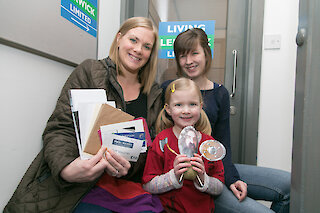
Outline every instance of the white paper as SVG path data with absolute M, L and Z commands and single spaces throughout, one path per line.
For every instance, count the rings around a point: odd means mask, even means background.
M 106 103 L 114 107 L 115 107 L 115 101 L 107 101 L 106 91 L 103 89 L 70 89 L 69 92 L 70 98 L 70 102 L 75 129 L 77 140 L 79 152 L 81 159 L 88 159 L 92 157 L 92 155 L 83 152 L 83 147 L 84 149 L 91 127 L 92 129 L 92 123 L 95 119 L 97 115 L 97 111 L 99 107 L 102 103 Z M 80 131 L 79 133 L 78 128 Z M 78 115 L 78 117 L 75 116 Z
M 81 103 L 85 102 L 86 103 L 94 103 L 94 102 L 98 103 L 102 103 L 107 102 L 106 91 L 103 89 L 71 89 L 70 91 L 70 95 L 71 107 L 73 112 L 78 111 L 78 104 Z
M 106 101 L 108 102 L 98 103 L 86 103 L 84 102 L 78 103 L 78 111 L 80 131 L 80 136 L 82 143 L 82 147 L 85 147 L 86 142 L 87 142 L 92 129 L 94 125 L 96 119 L 99 113 L 100 107 L 101 109 L 102 104 L 107 104 L 113 107 L 115 107 L 115 102 L 113 101 Z
M 82 146 L 85 147 L 85 144 L 87 140 L 87 138 L 89 134 L 89 129 L 93 128 L 92 127 L 92 124 L 97 116 L 98 113 L 101 106 L 101 104 L 99 103 L 85 103 L 83 102 L 78 104 L 78 111 L 80 131 L 80 137 L 82 142 Z

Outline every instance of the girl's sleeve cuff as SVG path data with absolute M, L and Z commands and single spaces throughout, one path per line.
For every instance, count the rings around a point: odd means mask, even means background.
M 169 175 L 172 182 L 173 186 L 177 189 L 181 188 L 183 186 L 183 182 L 179 183 L 174 173 L 174 169 L 172 169 L 169 171 Z
M 209 177 L 205 172 L 204 176 L 204 180 L 203 187 L 202 187 L 195 182 L 197 181 L 194 181 L 194 185 L 196 188 L 197 189 L 201 192 L 206 192 L 209 186 Z

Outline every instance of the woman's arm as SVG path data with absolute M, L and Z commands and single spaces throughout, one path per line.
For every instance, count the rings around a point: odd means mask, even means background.
M 79 157 L 79 153 L 76 140 L 74 127 L 71 112 L 69 97 L 69 89 L 74 88 L 82 88 L 89 87 L 89 78 L 86 72 L 91 68 L 92 64 L 92 60 L 86 60 L 75 69 L 71 74 L 65 84 L 58 99 L 56 106 L 51 116 L 48 121 L 42 137 L 44 144 L 44 153 L 45 161 L 47 162 L 56 183 L 60 185 L 61 187 L 68 186 L 70 183 L 64 180 L 60 175 L 62 169 Z
M 219 141 L 225 146 L 226 150 L 226 155 L 222 161 L 224 166 L 225 174 L 224 173 L 225 179 L 225 184 L 229 187 L 233 183 L 241 179 L 239 174 L 234 165 L 232 161 L 232 153 L 230 141 L 230 103 L 229 96 L 228 92 L 225 87 L 221 86 L 219 88 L 215 88 L 218 90 L 215 98 L 216 100 L 216 106 L 218 107 L 217 112 L 217 116 L 216 121 L 210 121 L 212 125 L 212 134 L 213 138 Z M 208 105 L 208 109 L 210 110 L 210 105 Z
M 224 87 L 220 87 L 219 95 L 217 97 L 219 110 L 218 117 L 216 122 L 214 126 L 212 136 L 219 141 L 225 146 L 226 150 L 226 157 L 222 160 L 223 162 L 225 174 L 224 173 L 226 186 L 228 186 L 235 196 L 241 201 L 246 197 L 247 193 L 247 184 L 240 180 L 239 174 L 232 161 L 232 154 L 230 140 L 230 103 L 228 91 Z

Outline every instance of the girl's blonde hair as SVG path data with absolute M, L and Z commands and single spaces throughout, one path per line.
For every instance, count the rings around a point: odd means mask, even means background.
M 154 42 L 150 57 L 146 64 L 140 69 L 138 76 L 139 76 L 139 80 L 143 88 L 143 93 L 149 94 L 150 91 L 155 79 L 157 70 L 158 45 L 158 33 L 157 29 L 151 20 L 147 18 L 143 17 L 133 17 L 126 20 L 122 25 L 116 35 L 110 47 L 109 56 L 116 65 L 117 73 L 121 76 L 121 68 L 118 47 L 117 37 L 118 33 L 121 33 L 121 36 L 125 35 L 128 31 L 134 28 L 139 27 L 144 27 L 151 30 L 154 35 Z
M 166 89 L 165 94 L 165 104 L 169 104 L 171 99 L 171 96 L 174 91 L 186 90 L 191 91 L 193 90 L 196 91 L 199 97 L 200 104 L 204 103 L 203 102 L 202 96 L 199 88 L 194 81 L 191 80 L 186 78 L 182 77 L 170 83 Z M 158 116 L 156 123 L 156 132 L 157 134 L 163 130 L 171 127 L 175 124 L 174 123 L 171 117 L 165 110 L 165 108 L 163 108 Z M 201 108 L 200 117 L 196 124 L 194 125 L 195 129 L 208 135 L 211 135 L 211 125 L 207 116 L 203 109 L 202 110 Z

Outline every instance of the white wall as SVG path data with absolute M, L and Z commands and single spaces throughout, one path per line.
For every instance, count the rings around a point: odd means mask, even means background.
M 121 1 L 119 0 L 107 0 L 109 1 L 102 0 L 104 1 L 99 1 L 99 17 L 98 38 L 98 59 L 106 58 L 109 54 L 109 50 L 112 42 L 115 36 L 119 29 L 120 25 L 120 13 Z
M 281 39 L 281 48 L 272 50 L 264 49 L 262 55 L 261 81 L 260 100 L 259 124 L 258 145 L 258 165 L 282 169 L 291 171 L 292 148 L 293 134 L 293 123 L 295 82 L 296 60 L 296 54 L 297 50 L 295 42 L 295 38 L 298 27 L 298 18 L 299 0 L 265 0 L 264 23 L 264 37 L 271 35 L 280 35 Z M 268 47 L 264 44 L 264 48 Z
M 0 211 L 1 211 L 13 193 L 24 173 L 42 146 L 41 137 L 43 131 L 47 120 L 53 111 L 57 98 L 63 85 L 73 68 L 45 58 L 41 57 L 0 44 L 0 70 L 1 74 L 0 83 L 0 96 L 1 100 L 0 109 L 0 133 L 1 137 L 0 144 L 0 166 L 1 170 L 0 181 Z

